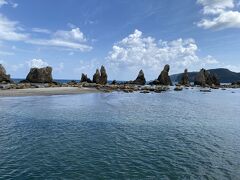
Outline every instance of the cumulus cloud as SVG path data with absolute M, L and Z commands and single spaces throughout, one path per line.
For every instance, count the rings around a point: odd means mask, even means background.
M 212 64 L 217 62 L 213 57 L 209 56 L 205 58 L 199 58 L 197 55 L 198 47 L 194 39 L 179 39 L 171 41 L 163 41 L 161 40 L 157 42 L 153 37 L 144 37 L 142 32 L 136 29 L 133 34 L 130 35 L 114 45 L 107 58 L 107 62 L 109 63 L 112 68 L 131 69 L 147 69 L 159 72 L 166 63 L 172 65 L 172 71 L 179 72 L 183 71 L 184 68 L 197 69 L 201 68 L 201 65 L 205 65 Z
M 54 35 L 56 39 L 63 39 L 67 41 L 73 41 L 82 42 L 86 42 L 86 39 L 84 35 L 80 30 L 80 28 L 74 28 L 69 31 L 65 31 L 61 30 L 57 31 Z
M 42 68 L 48 66 L 48 63 L 41 59 L 33 59 L 27 62 L 27 63 L 30 69 L 31 68 Z
M 234 0 L 197 0 L 197 3 L 201 5 L 203 8 L 202 13 L 204 17 L 201 19 L 202 20 L 196 24 L 200 27 L 201 27 L 205 29 L 211 29 L 209 28 L 217 29 L 236 28 L 240 28 L 240 13 L 237 9 L 238 5 L 237 4 Z

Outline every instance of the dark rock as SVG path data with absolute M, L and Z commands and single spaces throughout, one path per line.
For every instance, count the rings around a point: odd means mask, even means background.
M 136 79 L 129 84 L 133 84 L 140 85 L 145 85 L 146 83 L 146 82 L 143 70 L 140 70 L 140 71 Z
M 147 90 L 144 90 L 139 92 L 145 94 L 150 93 L 151 92 Z
M 101 66 L 100 73 L 101 73 L 99 85 L 100 84 L 104 85 L 107 84 L 107 75 L 106 70 L 104 66 Z
M 111 84 L 114 85 L 118 84 L 117 83 L 116 79 L 115 81 L 114 79 Z
M 87 74 L 83 74 L 83 72 L 81 78 L 80 82 L 82 83 L 83 82 L 92 83 L 92 82 L 87 76 Z
M 67 84 L 70 85 L 77 85 L 78 83 L 74 80 L 69 81 Z
M 240 85 L 240 81 L 235 81 L 237 82 L 233 82 L 232 85 Z
M 32 83 L 51 83 L 53 81 L 52 74 L 52 68 L 50 67 L 47 67 L 43 68 L 31 68 L 30 72 L 29 73 L 26 78 L 26 80 Z
M 168 65 L 169 64 L 165 65 L 163 70 L 159 76 L 158 79 L 153 81 L 152 84 L 157 85 L 171 85 L 172 87 L 172 82 L 170 78 L 168 72 L 169 74 L 170 66 Z
M 22 80 L 18 83 L 31 83 L 27 80 Z
M 182 91 L 184 89 L 180 86 L 176 86 L 174 89 L 174 91 Z
M 188 71 L 189 70 L 185 69 L 180 82 L 178 83 L 181 85 L 185 85 L 183 86 L 187 85 L 187 87 L 190 83 L 189 82 Z
M 96 69 L 96 71 L 94 75 L 93 76 L 93 83 L 99 84 L 100 83 L 100 79 L 101 75 L 100 74 L 99 69 Z
M 5 68 L 1 65 L 3 64 L 0 64 L 0 82 L 3 82 L 8 83 L 12 82 L 10 78 L 10 75 L 7 75 L 6 72 Z
M 208 71 L 204 69 L 201 69 L 199 73 L 196 75 L 194 83 L 196 85 L 203 86 L 201 87 L 210 86 L 214 86 L 212 85 L 219 86 L 220 84 L 220 83 L 216 75 L 214 74 L 212 74 Z

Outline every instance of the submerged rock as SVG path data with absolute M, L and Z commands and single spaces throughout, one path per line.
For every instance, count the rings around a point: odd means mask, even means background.
M 219 80 L 215 74 L 212 74 L 208 71 L 204 69 L 201 69 L 199 73 L 196 75 L 195 79 L 194 84 L 197 85 L 204 87 L 208 85 L 209 86 L 213 86 L 213 85 L 217 86 L 221 85 L 220 84 Z
M 186 69 L 185 69 L 180 82 L 178 83 L 181 85 L 187 86 L 190 85 L 188 74 L 188 70 Z
M 83 74 L 83 72 L 81 78 L 80 82 L 82 83 L 83 82 L 92 83 L 92 82 L 87 76 L 87 74 Z
M 31 68 L 31 69 L 29 73 L 26 78 L 27 81 L 33 83 L 51 83 L 53 81 L 52 74 L 52 68 L 50 67 L 47 67 L 43 68 Z
M 5 68 L 1 65 L 3 64 L 0 64 L 0 80 L 1 84 L 3 82 L 9 83 L 12 82 L 10 78 L 10 75 L 7 75 L 6 72 Z

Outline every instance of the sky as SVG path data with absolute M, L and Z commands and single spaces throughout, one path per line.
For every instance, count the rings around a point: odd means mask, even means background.
M 0 64 L 4 65 L 8 73 L 14 78 L 25 78 L 30 68 L 52 66 L 54 79 L 80 79 L 82 73 L 86 73 L 91 78 L 95 71 L 102 65 L 106 67 L 109 79 L 126 80 L 134 80 L 142 68 L 147 80 L 156 79 L 166 63 L 170 65 L 170 74 L 183 72 L 186 67 L 189 71 L 197 71 L 203 68 L 228 68 L 233 71 L 240 72 L 240 0 L 124 0 L 41 0 L 37 1 L 27 0 L 0 0 Z

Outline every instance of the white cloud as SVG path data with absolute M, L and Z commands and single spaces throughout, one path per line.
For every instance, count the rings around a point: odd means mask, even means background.
M 6 0 L 0 0 L 0 7 L 4 5 L 8 4 Z
M 236 8 L 238 7 L 237 3 L 234 2 L 234 0 L 197 0 L 198 4 L 202 5 L 203 9 L 203 12 L 202 12 L 204 16 L 201 20 L 201 21 L 197 23 L 198 26 L 207 29 L 213 28 L 214 29 L 236 28 L 240 28 L 240 13 Z
M 57 47 L 61 47 L 66 49 L 67 50 L 75 50 L 85 52 L 85 51 L 89 51 L 93 48 L 92 47 L 84 44 L 68 41 L 67 41 L 60 39 L 31 39 L 33 40 L 29 40 L 25 42 L 36 45 L 48 46 Z
M 18 4 L 16 3 L 12 3 L 12 7 L 15 8 L 19 7 L 18 6 Z
M 210 56 L 203 58 L 197 57 L 198 47 L 194 39 L 179 39 L 171 41 L 164 41 L 160 40 L 158 43 L 153 37 L 144 37 L 141 31 L 135 29 L 135 32 L 114 45 L 112 49 L 107 58 L 107 64 L 110 64 L 111 68 L 129 69 L 133 69 L 135 71 L 141 69 L 158 72 L 162 69 L 165 64 L 170 64 L 172 72 L 182 72 L 184 68 L 197 69 L 201 68 L 201 65 L 206 65 L 217 63 L 215 59 Z
M 48 63 L 44 61 L 41 59 L 33 59 L 29 61 L 27 61 L 28 66 L 30 67 L 28 68 L 42 68 L 48 66 Z
M 0 40 L 15 41 L 19 41 L 24 40 L 28 38 L 28 35 L 21 32 L 20 33 L 21 29 L 18 25 L 18 22 L 14 21 L 12 21 L 8 19 L 4 16 L 1 13 L 0 15 Z
M 51 34 L 51 31 L 47 29 L 39 28 L 32 28 L 32 31 L 38 33 Z
M 85 42 L 86 42 L 86 39 L 84 35 L 80 30 L 80 28 L 73 28 L 73 29 L 69 31 L 65 31 L 61 30 L 58 31 L 54 34 L 56 39 L 63 39 L 67 41 Z
M 79 51 L 84 52 L 89 51 L 93 48 L 91 46 L 87 45 L 87 40 L 85 36 L 80 30 L 80 28 L 76 28 L 72 29 L 69 31 L 59 30 L 52 34 L 50 30 L 38 28 L 34 28 L 31 30 L 38 33 L 42 33 L 49 34 L 50 37 L 45 39 L 39 38 L 34 38 L 32 37 L 28 34 L 24 33 L 24 29 L 20 27 L 19 23 L 18 22 L 9 20 L 9 19 L 1 14 L 0 15 L 0 40 L 9 41 L 21 41 L 25 43 L 44 46 L 55 47 L 56 47 L 71 51 L 76 50 L 74 51 Z

